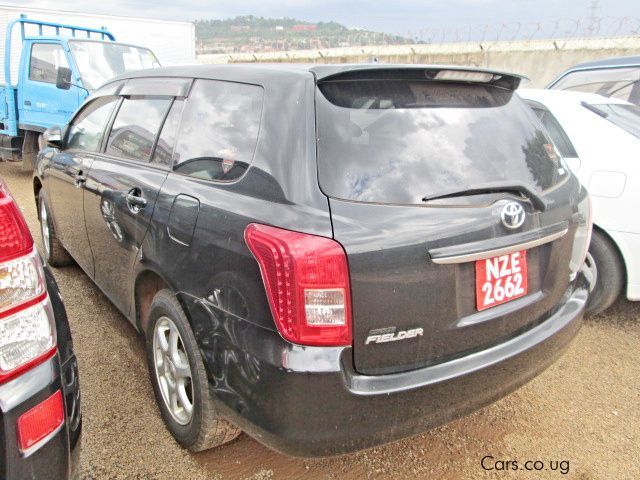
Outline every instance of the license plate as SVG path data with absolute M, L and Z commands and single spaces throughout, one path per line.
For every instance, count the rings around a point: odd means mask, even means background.
M 520 251 L 509 254 L 476 261 L 476 306 L 479 311 L 502 304 L 523 296 L 527 294 L 528 287 L 527 276 L 527 262 L 526 251 Z

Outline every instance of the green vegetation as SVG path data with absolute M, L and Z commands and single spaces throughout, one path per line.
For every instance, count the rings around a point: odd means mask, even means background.
M 360 29 L 351 29 L 335 22 L 325 22 L 311 23 L 289 18 L 276 19 L 252 16 L 240 16 L 232 19 L 218 20 L 198 20 L 194 22 L 199 53 L 261 52 L 266 51 L 345 47 L 363 45 L 386 45 L 411 43 L 408 38 Z

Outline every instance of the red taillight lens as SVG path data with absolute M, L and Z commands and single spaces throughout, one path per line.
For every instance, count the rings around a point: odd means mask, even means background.
M 352 341 L 351 326 L 351 304 L 348 266 L 345 253 L 341 245 L 331 239 L 258 224 L 249 224 L 245 230 L 245 241 L 258 262 L 273 315 L 278 329 L 283 338 L 296 344 L 326 346 L 350 345 Z
M 64 421 L 64 408 L 62 395 L 60 389 L 41 403 L 27 411 L 18 418 L 17 423 L 17 430 L 18 444 L 23 455 L 27 455 L 46 441 L 51 434 L 57 431 Z
M 0 181 L 0 262 L 4 262 L 21 256 L 31 252 L 33 248 L 33 240 L 23 217 L 4 182 Z
M 0 180 L 0 384 L 6 382 L 55 354 L 56 348 L 55 326 L 50 301 L 47 294 L 43 267 L 39 256 L 34 247 L 33 240 L 22 215 L 4 183 Z

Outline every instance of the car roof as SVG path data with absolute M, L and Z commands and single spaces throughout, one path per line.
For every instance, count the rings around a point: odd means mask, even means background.
M 575 103 L 586 102 L 593 105 L 602 104 L 614 104 L 633 105 L 625 100 L 617 98 L 604 96 L 593 93 L 575 91 L 540 89 L 518 89 L 517 92 L 522 98 L 543 103 L 546 101 L 565 101 Z
M 422 70 L 429 69 L 483 72 L 507 77 L 517 82 L 524 77 L 516 74 L 491 69 L 451 65 L 382 64 L 378 63 L 368 64 L 305 64 L 283 63 L 248 63 L 244 64 L 192 65 L 165 67 L 127 72 L 109 81 L 108 83 L 131 78 L 158 77 L 185 77 L 219 79 L 225 79 L 233 76 L 236 81 L 245 81 L 250 83 L 256 79 L 281 78 L 282 75 L 299 76 L 303 77 L 313 74 L 317 81 L 328 79 L 333 76 L 349 72 L 356 72 L 394 70 Z
M 624 57 L 614 57 L 581 63 L 574 66 L 565 71 L 564 74 L 574 70 L 583 69 L 587 69 L 605 67 L 615 67 L 636 66 L 640 66 L 640 56 L 628 56 Z

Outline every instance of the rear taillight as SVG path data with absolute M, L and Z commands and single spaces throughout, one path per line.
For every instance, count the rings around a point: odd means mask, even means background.
M 36 450 L 57 432 L 64 422 L 64 410 L 62 394 L 59 390 L 42 402 L 29 410 L 20 416 L 17 421 L 17 431 L 18 445 L 23 455 L 27 456 L 32 452 Z
M 0 181 L 0 384 L 5 382 L 53 355 L 56 349 L 55 330 L 51 305 L 47 294 L 43 266 L 34 246 L 33 240 L 22 215 L 4 183 Z
M 278 329 L 283 338 L 294 343 L 305 345 L 328 346 L 350 345 L 352 341 L 351 326 L 351 304 L 348 266 L 345 253 L 341 245 L 331 239 L 258 224 L 249 224 L 245 231 L 245 241 L 259 264 L 269 303 Z
M 575 234 L 571 258 L 570 259 L 570 279 L 573 280 L 585 261 L 589 249 L 593 226 L 592 219 L 592 205 L 591 198 L 588 194 L 578 205 L 579 221 Z

